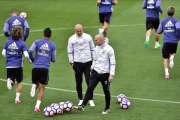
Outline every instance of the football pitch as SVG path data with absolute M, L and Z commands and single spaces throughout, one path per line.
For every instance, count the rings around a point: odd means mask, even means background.
M 98 8 L 96 5 L 97 0 L 0 0 L 0 45 L 1 51 L 7 39 L 3 33 L 4 21 L 10 17 L 10 10 L 15 7 L 19 13 L 24 12 L 28 13 L 26 19 L 30 27 L 30 33 L 26 43 L 29 49 L 35 40 L 42 39 L 43 31 L 47 27 L 51 28 L 52 32 L 51 41 L 55 43 L 57 48 L 57 59 L 55 63 L 51 63 L 50 70 L 50 78 L 40 107 L 41 111 L 39 112 L 34 112 L 34 108 L 36 103 L 38 91 L 36 91 L 36 96 L 32 99 L 30 95 L 31 83 L 31 75 L 32 65 L 24 58 L 24 68 L 23 66 L 24 75 L 22 92 L 20 97 L 21 103 L 17 104 L 14 104 L 16 84 L 11 91 L 6 88 L 6 70 L 5 65 L 6 61 L 4 57 L 0 54 L 0 120 L 37 120 L 55 119 L 72 120 L 131 120 L 176 120 L 180 119 L 180 91 L 180 76 L 179 72 L 180 68 L 180 55 L 179 48 L 177 49 L 177 53 L 174 60 L 175 64 L 173 68 L 169 68 L 170 79 L 164 79 L 165 74 L 162 55 L 161 53 L 162 49 L 154 49 L 155 42 L 154 33 L 154 29 L 151 36 L 149 48 L 144 47 L 146 29 L 145 26 L 145 11 L 142 7 L 143 0 L 118 0 L 118 5 L 113 6 L 113 13 L 110 25 L 107 32 L 110 41 L 110 45 L 114 48 L 116 61 L 116 69 L 114 79 L 110 86 L 111 99 L 110 112 L 106 115 L 101 114 L 105 106 L 105 101 L 102 87 L 99 83 L 94 92 L 94 97 L 95 107 L 90 107 L 88 103 L 83 113 L 74 109 L 70 112 L 65 112 L 61 115 L 55 115 L 50 118 L 44 116 L 43 111 L 45 107 L 55 103 L 70 101 L 76 106 L 79 102 L 76 91 L 74 72 L 68 61 L 67 50 L 67 45 L 69 37 L 74 34 L 74 27 L 77 23 L 82 24 L 84 32 L 90 34 L 94 38 L 101 26 L 98 16 Z M 174 6 L 176 10 L 174 17 L 180 20 L 180 7 L 179 0 L 162 0 L 161 7 L 165 15 L 160 15 L 160 19 L 167 17 L 166 12 L 168 6 Z M 125 94 L 131 102 L 131 107 L 128 109 L 121 109 L 116 100 L 117 94 Z M 83 79 L 83 91 L 85 94 L 87 87 L 85 81 Z M 163 34 L 159 37 L 161 46 L 163 42 Z

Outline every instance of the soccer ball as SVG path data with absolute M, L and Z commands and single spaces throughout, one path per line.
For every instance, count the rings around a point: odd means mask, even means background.
M 73 108 L 73 103 L 69 101 L 68 101 L 64 103 L 64 110 L 67 111 L 71 111 Z
M 60 102 L 59 104 L 61 109 L 64 110 L 64 102 Z
M 54 112 L 54 114 L 61 115 L 63 113 L 63 109 L 60 108 L 60 105 L 54 105 L 56 106 L 52 107 Z
M 130 108 L 131 105 L 129 100 L 126 99 L 124 100 L 120 103 L 121 108 L 126 109 Z
M 53 116 L 54 112 L 52 108 L 53 107 L 47 106 L 44 110 L 44 115 L 48 117 Z
M 25 12 L 21 12 L 23 13 L 20 13 L 20 17 L 25 18 L 27 17 L 27 14 Z
M 57 103 L 53 103 L 52 102 L 51 107 L 57 106 L 55 105 L 60 105 Z
M 123 94 L 119 94 L 117 97 L 117 102 L 120 103 L 122 103 L 120 102 L 126 99 L 126 96 Z

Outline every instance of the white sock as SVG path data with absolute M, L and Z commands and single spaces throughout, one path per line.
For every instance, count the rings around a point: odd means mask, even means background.
M 174 59 L 174 55 L 171 55 L 170 59 Z
M 18 100 L 19 102 L 19 98 L 21 93 L 16 93 L 16 97 L 15 100 Z
M 155 45 L 159 45 L 159 42 L 156 42 Z
M 165 68 L 165 74 L 168 75 L 169 75 L 168 68 Z
M 148 36 L 145 38 L 148 39 L 150 37 Z
M 35 107 L 39 108 L 39 107 L 41 103 L 40 99 L 39 101 L 38 99 Z
M 104 30 L 102 27 L 102 32 L 103 34 Z

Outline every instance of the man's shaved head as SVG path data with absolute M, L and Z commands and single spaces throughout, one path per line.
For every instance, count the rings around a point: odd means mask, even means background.
M 104 36 L 101 34 L 97 34 L 95 37 L 95 42 L 98 46 L 102 46 L 100 45 L 104 44 Z
M 81 24 L 76 24 L 75 27 L 75 31 L 78 36 L 81 37 L 81 36 L 83 32 L 83 28 Z

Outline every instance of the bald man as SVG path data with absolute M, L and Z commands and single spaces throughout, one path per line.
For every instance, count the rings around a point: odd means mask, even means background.
M 69 61 L 71 65 L 74 70 L 76 82 L 76 88 L 78 95 L 79 101 L 78 105 L 81 105 L 83 101 L 82 85 L 83 77 L 83 73 L 84 73 L 86 81 L 87 86 L 89 85 L 90 77 L 90 68 L 92 64 L 92 56 L 94 60 L 94 50 L 95 48 L 92 37 L 89 34 L 83 33 L 83 28 L 81 24 L 77 24 L 76 26 L 75 24 L 75 34 L 70 37 L 68 43 L 67 49 Z M 95 106 L 94 102 L 93 101 L 93 95 L 89 100 L 90 106 Z
M 91 80 L 88 87 L 84 100 L 82 104 L 78 106 L 74 106 L 74 108 L 78 110 L 83 111 L 85 110 L 85 107 L 89 99 L 93 96 L 93 92 L 98 83 L 101 82 L 105 96 L 105 101 L 106 105 L 104 111 L 103 110 L 102 114 L 107 114 L 110 110 L 110 84 L 113 80 L 113 76 L 115 75 L 115 66 L 116 64 L 114 52 L 113 48 L 104 41 L 104 38 L 102 34 L 99 34 L 95 36 L 95 42 L 97 45 L 95 49 L 95 58 L 93 61 L 91 68 Z

